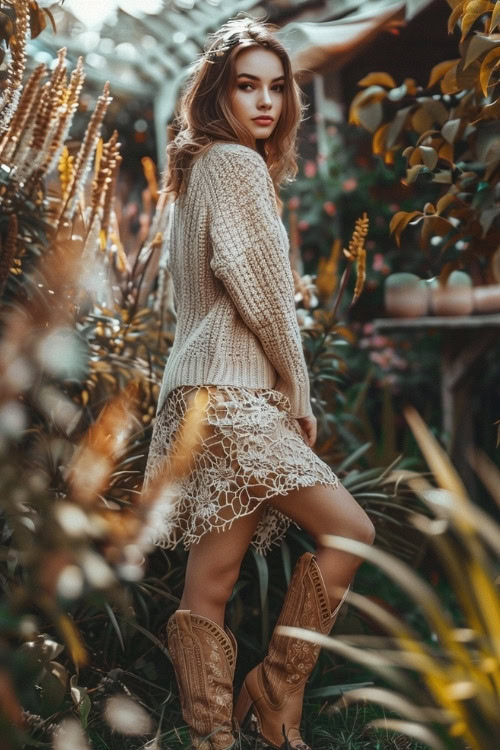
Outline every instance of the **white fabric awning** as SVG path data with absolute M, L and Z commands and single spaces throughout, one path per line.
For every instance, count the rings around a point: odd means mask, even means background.
M 391 27 L 404 25 L 415 15 L 431 2 L 431 0 L 411 0 L 394 3 L 374 0 L 363 4 L 356 3 L 357 7 L 352 14 L 347 15 L 338 20 L 316 22 L 298 21 L 289 23 L 278 32 L 280 39 L 286 46 L 291 57 L 294 71 L 304 71 L 319 72 L 326 68 L 330 71 L 340 69 L 380 32 Z

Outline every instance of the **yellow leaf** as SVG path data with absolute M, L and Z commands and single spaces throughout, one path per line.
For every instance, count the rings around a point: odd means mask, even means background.
M 407 172 L 406 179 L 406 183 L 409 184 L 413 183 L 417 178 L 419 174 L 422 170 L 426 168 L 424 164 L 417 164 L 408 169 Z
M 500 22 L 500 1 L 497 0 L 491 17 L 490 28 L 489 33 L 491 34 Z
M 448 23 L 448 34 L 452 34 L 456 24 L 463 11 L 464 6 L 465 4 L 465 0 L 461 0 L 458 4 L 453 10 L 450 16 Z
M 496 101 L 483 107 L 476 120 L 470 122 L 473 124 L 482 119 L 496 119 L 500 118 L 500 99 L 497 99 Z
M 456 196 L 452 193 L 448 192 L 439 199 L 436 206 L 438 216 L 441 215 L 446 208 L 452 203 L 456 200 Z
M 410 222 L 417 217 L 423 217 L 422 212 L 418 211 L 406 212 L 402 211 L 395 214 L 390 223 L 390 233 L 393 233 L 398 247 L 400 246 L 400 238 L 401 234 Z
M 58 619 L 58 626 L 65 641 L 73 661 L 76 666 L 85 666 L 88 662 L 88 656 L 79 632 L 68 616 L 61 614 Z
M 441 92 L 444 94 L 452 94 L 458 92 L 460 88 L 457 82 L 457 63 L 449 68 L 444 76 L 441 80 Z
M 351 103 L 349 118 L 349 123 L 359 125 L 361 122 L 359 116 L 360 110 L 369 105 L 386 98 L 387 96 L 387 91 L 383 88 L 379 86 L 371 86 L 359 92 L 358 92 Z
M 330 298 L 337 286 L 338 278 L 338 268 L 342 247 L 341 238 L 337 238 L 333 241 L 329 257 L 320 259 L 316 281 L 316 285 L 321 295 L 326 299 Z
M 408 161 L 409 166 L 413 166 L 418 164 L 422 164 L 422 156 L 419 149 L 417 148 L 415 149 L 414 149 Z
M 456 59 L 443 61 L 432 68 L 430 75 L 429 81 L 426 88 L 430 88 L 436 84 L 447 73 L 449 69 L 456 65 L 460 61 L 460 57 Z
M 454 495 L 458 503 L 466 502 L 466 491 L 462 481 L 442 447 L 434 436 L 429 430 L 419 413 L 412 406 L 407 406 L 404 410 L 404 415 L 429 467 L 437 481 L 440 487 L 449 491 Z
M 375 132 L 373 136 L 372 143 L 372 148 L 373 154 L 382 154 L 385 152 L 386 136 L 387 131 L 390 126 L 390 123 L 386 123 L 378 128 Z
M 415 79 L 411 78 L 405 78 L 403 83 L 407 87 L 407 91 L 409 96 L 415 96 L 417 93 L 418 89 L 417 84 Z
M 439 158 L 448 161 L 452 166 L 454 162 L 454 157 L 453 146 L 448 143 L 443 143 L 439 150 L 438 154 Z
M 397 85 L 392 76 L 387 73 L 383 72 L 373 72 L 364 77 L 362 80 L 358 81 L 358 85 L 365 87 L 373 85 L 380 85 L 385 86 L 389 88 L 396 88 Z
M 488 53 L 482 62 L 480 72 L 480 83 L 484 96 L 488 96 L 488 87 L 489 81 L 494 70 L 498 66 L 500 59 L 500 47 L 497 47 Z
M 466 11 L 463 16 L 462 21 L 462 31 L 461 42 L 463 42 L 469 31 L 478 18 L 485 13 L 494 9 L 493 3 L 483 0 L 473 0 L 468 3 Z

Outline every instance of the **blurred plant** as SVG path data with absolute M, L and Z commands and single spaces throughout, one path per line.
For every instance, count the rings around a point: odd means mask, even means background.
M 37 37 L 46 26 L 47 18 L 49 18 L 55 31 L 54 19 L 49 9 L 41 9 L 35 0 L 1 0 L 0 5 L 0 63 L 4 62 L 6 51 L 10 48 L 11 63 L 7 68 L 7 76 L 6 87 L 0 107 L 0 132 L 1 132 L 17 107 L 26 61 L 26 45 L 29 36 L 33 38 Z
M 487 281 L 498 282 L 498 259 L 500 236 L 500 207 L 498 191 L 499 163 L 498 140 L 500 44 L 496 30 L 500 21 L 497 4 L 472 0 L 446 0 L 452 9 L 447 31 L 459 34 L 459 58 L 442 62 L 434 67 L 425 88 L 419 87 L 414 79 L 406 79 L 399 87 L 388 73 L 371 73 L 358 83 L 362 88 L 351 104 L 349 121 L 373 133 L 372 150 L 388 164 L 393 164 L 395 155 L 402 151 L 407 160 L 406 184 L 412 184 L 422 175 L 436 184 L 449 186 L 435 203 L 427 202 L 423 210 L 397 211 L 392 218 L 390 228 L 399 246 L 402 232 L 410 225 L 421 225 L 420 246 L 429 256 L 433 268 L 443 283 L 454 268 L 471 267 Z
M 367 665 L 394 688 L 376 687 L 362 688 L 348 692 L 334 705 L 334 709 L 362 699 L 377 704 L 404 717 L 375 720 L 369 726 L 396 730 L 424 742 L 436 750 L 447 748 L 468 748 L 472 750 L 496 750 L 500 741 L 498 714 L 500 707 L 500 599 L 496 585 L 500 544 L 500 528 L 494 519 L 470 501 L 458 475 L 444 452 L 416 411 L 408 408 L 406 417 L 439 487 L 432 487 L 424 477 L 405 472 L 401 474 L 401 481 L 407 482 L 434 516 L 430 518 L 411 511 L 410 520 L 433 544 L 447 572 L 459 608 L 456 622 L 440 602 L 432 588 L 407 565 L 387 552 L 340 536 L 324 536 L 324 544 L 356 554 L 378 566 L 412 598 L 426 620 L 429 635 L 424 642 L 407 623 L 363 596 L 350 592 L 346 600 L 374 620 L 389 636 L 348 635 L 335 637 L 322 637 L 299 628 L 282 628 L 283 634 L 317 643 L 351 660 Z M 477 457 L 474 462 L 482 479 L 491 490 L 496 503 L 500 504 L 498 471 L 483 458 Z

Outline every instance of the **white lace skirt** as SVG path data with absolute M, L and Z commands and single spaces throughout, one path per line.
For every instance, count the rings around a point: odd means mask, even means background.
M 151 542 L 166 548 L 173 548 L 182 541 L 186 550 L 209 531 L 227 529 L 235 519 L 252 512 L 264 501 L 265 507 L 251 543 L 262 554 L 280 542 L 292 520 L 274 508 L 269 500 L 275 495 L 285 495 L 295 488 L 320 484 L 338 487 L 338 479 L 328 465 L 318 457 L 305 441 L 297 420 L 290 416 L 290 402 L 286 396 L 276 390 L 229 386 L 179 386 L 170 392 L 161 411 L 155 419 L 145 475 L 144 487 L 160 472 L 168 472 L 170 454 L 176 435 L 199 389 L 206 389 L 208 396 L 203 418 L 202 438 L 189 474 L 173 484 L 174 502 L 170 503 L 168 511 L 156 518 Z

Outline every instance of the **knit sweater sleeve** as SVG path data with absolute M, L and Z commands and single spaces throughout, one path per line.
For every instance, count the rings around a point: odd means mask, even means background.
M 272 180 L 264 160 L 255 150 L 237 144 L 229 147 L 216 148 L 206 161 L 205 177 L 209 193 L 209 234 L 212 246 L 211 267 L 216 277 L 221 280 L 243 320 L 258 338 L 267 357 L 278 373 L 276 388 L 290 398 L 291 416 L 296 418 L 311 415 L 309 374 L 305 360 L 294 300 L 294 283 L 290 265 L 286 235 L 280 223 Z

